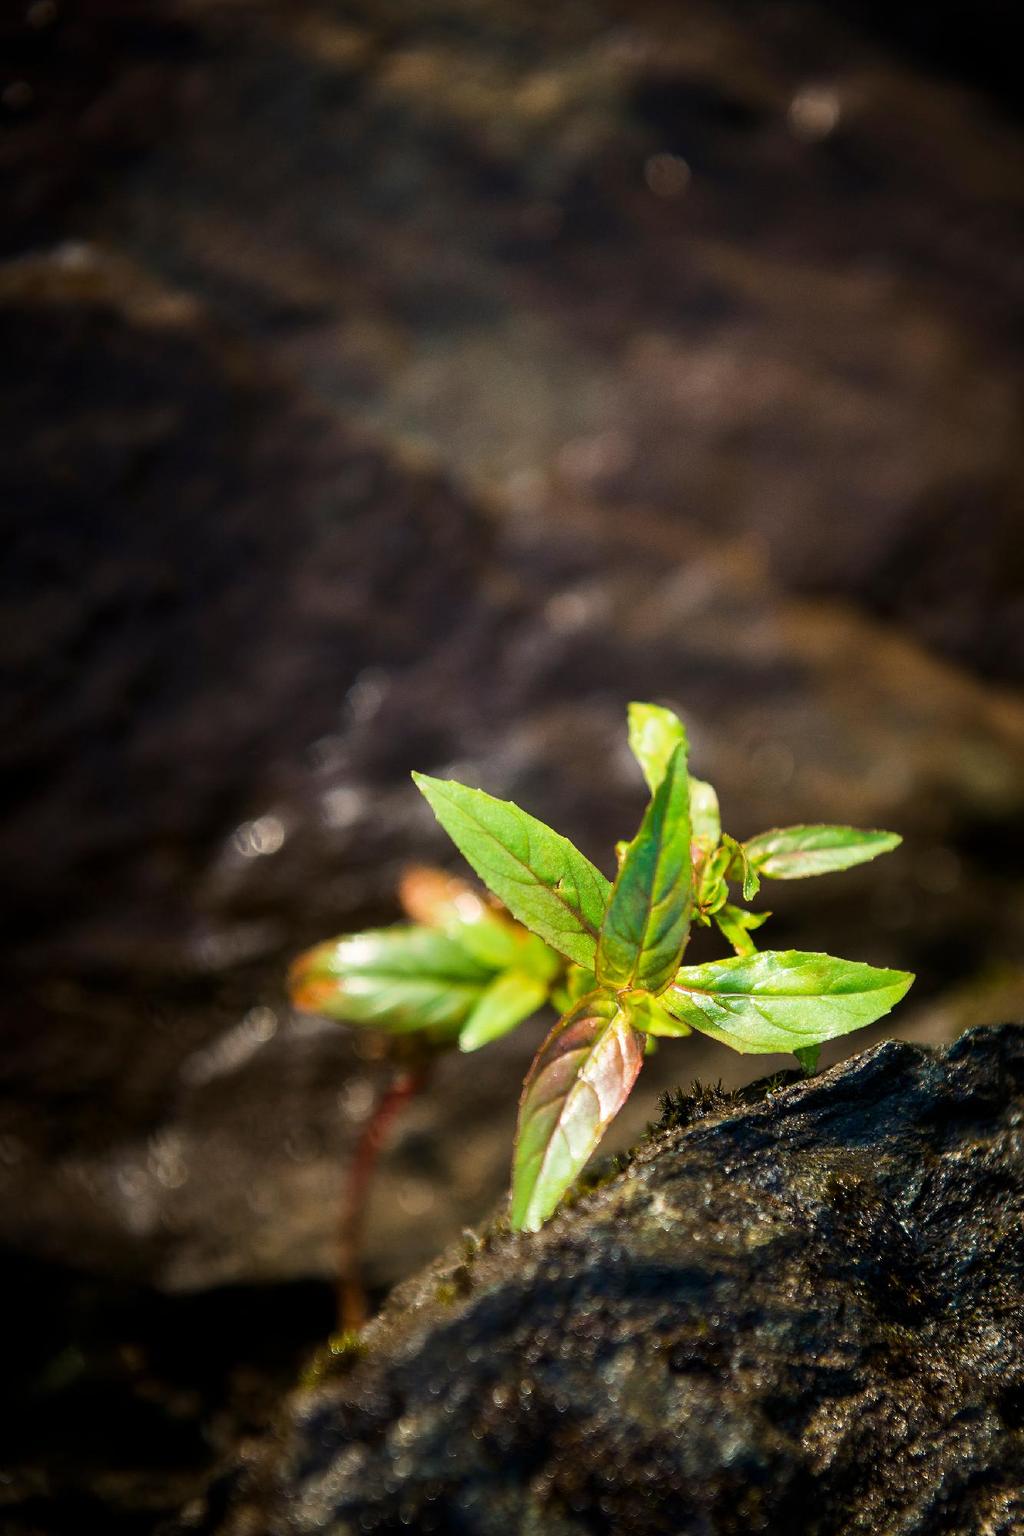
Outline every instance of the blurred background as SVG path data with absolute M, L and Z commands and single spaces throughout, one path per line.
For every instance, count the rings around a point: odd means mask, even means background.
M 217 1458 L 258 1426 L 305 1353 L 330 1330 L 340 1177 L 385 1073 L 368 1042 L 288 1009 L 285 964 L 315 939 L 398 916 L 394 884 L 408 860 L 458 863 L 407 779 L 411 767 L 484 785 L 557 825 L 602 865 L 640 816 L 643 786 L 625 747 L 624 704 L 636 696 L 673 704 L 689 723 L 695 772 L 714 781 L 734 835 L 795 821 L 845 820 L 904 833 L 897 855 L 839 878 L 771 888 L 774 947 L 819 948 L 919 973 L 908 1003 L 849 1050 L 887 1033 L 930 1042 L 1024 1013 L 1024 563 L 1020 360 L 1024 146 L 1009 4 L 769 0 L 11 0 L 0 14 L 0 517 L 4 518 L 1 874 L 7 947 L 0 1061 L 0 1237 L 6 1298 L 3 1530 L 145 1532 L 196 1497 Z M 472 1060 L 451 1059 L 400 1128 L 377 1187 L 368 1240 L 369 1277 L 378 1293 L 489 1212 L 505 1184 L 518 1081 L 545 1026 L 542 1020 Z M 708 1079 L 735 1084 L 781 1064 L 688 1042 L 654 1057 L 617 1134 L 624 1145 L 655 1115 L 658 1090 Z

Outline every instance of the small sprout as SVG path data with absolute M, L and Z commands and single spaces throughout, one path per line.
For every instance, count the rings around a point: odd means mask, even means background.
M 522 1090 L 513 1160 L 510 1223 L 515 1230 L 535 1231 L 551 1216 L 629 1095 L 654 1040 L 700 1032 L 742 1053 L 792 1052 L 808 1075 L 816 1070 L 820 1045 L 882 1018 L 907 993 L 912 975 L 814 953 L 759 951 L 751 935 L 771 916 L 739 904 L 756 898 L 762 880 L 797 879 L 847 869 L 896 848 L 901 839 L 893 833 L 820 825 L 775 829 L 741 843 L 722 831 L 718 799 L 712 786 L 689 775 L 686 731 L 673 711 L 650 704 L 629 705 L 629 741 L 651 795 L 636 836 L 617 845 L 614 884 L 565 838 L 514 804 L 457 783 L 414 774 L 414 781 L 465 858 L 503 906 L 495 908 L 464 883 L 435 871 L 412 871 L 402 883 L 403 902 L 414 922 L 320 945 L 296 962 L 290 978 L 295 1006 L 396 1035 L 416 1034 L 429 1050 L 477 1051 L 550 1003 L 562 1014 L 535 1057 Z M 730 958 L 687 967 L 683 962 L 692 923 L 717 927 L 734 952 Z

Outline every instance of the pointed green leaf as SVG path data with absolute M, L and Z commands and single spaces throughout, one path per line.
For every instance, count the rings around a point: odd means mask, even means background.
M 685 747 L 678 745 L 671 754 L 663 779 L 648 806 L 638 834 L 630 844 L 613 887 L 598 944 L 597 977 L 603 985 L 616 988 L 640 988 L 656 994 L 670 984 L 686 944 L 690 919 L 692 874 Z
M 524 973 L 511 971 L 498 976 L 483 993 L 459 1034 L 459 1049 L 464 1052 L 472 1052 L 513 1030 L 543 1005 L 547 998 L 548 989 L 545 983 Z
M 777 879 L 796 879 L 840 871 L 871 860 L 898 847 L 902 840 L 899 835 L 885 831 L 863 830 L 844 826 L 800 825 L 765 832 L 747 841 L 744 846 L 749 863 L 765 877 Z
M 681 744 L 688 750 L 686 732 L 682 721 L 669 709 L 651 704 L 635 702 L 628 706 L 629 745 L 642 770 L 651 793 L 655 793 L 663 778 L 671 753 Z M 691 837 L 707 852 L 717 846 L 721 834 L 719 804 L 716 792 L 710 783 L 691 776 L 689 783 L 690 801 Z
M 726 903 L 714 916 L 714 920 L 722 933 L 738 955 L 749 955 L 756 952 L 756 946 L 749 935 L 750 930 L 760 927 L 771 914 L 768 912 L 754 913 Z
M 643 1061 L 644 1037 L 632 1025 L 629 1012 L 612 997 L 597 992 L 584 999 L 559 1021 L 537 1054 L 523 1088 L 515 1143 L 510 1218 L 513 1229 L 536 1231 L 553 1212 L 561 1196 L 581 1170 L 632 1089 Z
M 681 969 L 661 1002 L 675 1017 L 741 1053 L 790 1051 L 815 1045 L 870 1024 L 887 1013 L 902 998 L 914 979 L 910 974 L 813 953 L 767 951 Z
M 709 853 L 717 847 L 721 837 L 721 824 L 718 798 L 712 784 L 691 776 L 689 783 L 691 828 L 691 837 L 704 853 Z
M 722 839 L 723 848 L 727 849 L 731 856 L 727 872 L 733 878 L 741 879 L 743 900 L 752 900 L 757 894 L 760 888 L 760 881 L 757 871 L 748 856 L 746 848 L 726 833 Z
M 820 1045 L 796 1048 L 793 1053 L 797 1059 L 806 1076 L 812 1076 L 817 1070 L 820 1053 Z
M 568 840 L 513 804 L 459 784 L 413 773 L 413 779 L 463 856 L 511 913 L 560 953 L 592 970 L 597 940 L 609 893 L 608 881 Z
M 425 927 L 398 925 L 389 928 L 369 931 L 320 944 L 294 961 L 289 978 L 294 1005 L 303 1011 L 318 1013 L 345 1022 L 399 1034 L 424 1030 L 443 1037 L 454 1033 L 471 1013 L 494 974 L 445 933 Z
M 687 744 L 685 728 L 673 711 L 653 704 L 634 702 L 628 705 L 628 734 L 630 748 L 639 764 L 652 795 L 656 792 L 664 776 L 670 758 L 677 746 L 683 746 L 685 752 Z

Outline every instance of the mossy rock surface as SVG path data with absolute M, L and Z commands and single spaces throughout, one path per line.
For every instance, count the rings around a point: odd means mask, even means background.
M 943 1052 L 889 1041 L 811 1080 L 765 1081 L 735 1098 L 678 1099 L 627 1164 L 566 1208 L 535 1238 L 493 1230 L 396 1291 L 363 1343 L 295 1397 L 273 1446 L 217 1490 L 204 1516 L 210 1530 L 349 1536 L 405 1532 L 629 1536 L 755 1532 L 888 1536 L 1017 1536 L 1024 1518 L 1024 1026 L 975 1029 Z

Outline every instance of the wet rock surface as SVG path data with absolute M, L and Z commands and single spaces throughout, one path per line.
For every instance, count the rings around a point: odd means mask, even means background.
M 808 1082 L 757 1084 L 732 1099 L 678 1097 L 623 1169 L 560 1215 L 536 1238 L 513 1238 L 492 1227 L 473 1252 L 459 1251 L 398 1291 L 335 1376 L 298 1395 L 267 1463 L 252 1458 L 234 1493 L 241 1501 L 223 1520 L 212 1509 L 191 1527 L 248 1533 L 457 1531 L 483 1536 L 517 1530 L 567 1535 L 793 1531 L 813 1535 L 1013 1536 L 1024 1526 L 1024 1327 L 1024 1026 L 973 1030 L 944 1052 L 887 1042 Z

